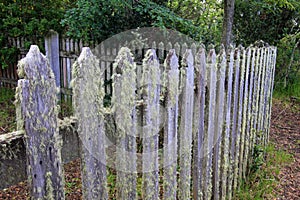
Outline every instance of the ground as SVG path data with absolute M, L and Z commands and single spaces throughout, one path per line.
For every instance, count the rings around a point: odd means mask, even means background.
M 270 136 L 270 142 L 274 143 L 276 149 L 284 150 L 292 154 L 293 159 L 292 163 L 282 168 L 279 173 L 274 176 L 279 182 L 275 189 L 276 195 L 278 200 L 295 200 L 300 199 L 300 191 L 299 187 L 300 183 L 300 103 L 298 102 L 277 100 L 275 98 L 273 101 L 271 129 Z M 65 177 L 66 183 L 65 187 L 66 191 L 66 199 L 74 200 L 81 199 L 81 190 L 80 171 L 79 162 L 78 160 L 65 165 Z M 22 182 L 17 185 L 11 187 L 4 190 L 0 191 L 0 199 L 11 199 L 22 200 L 28 198 L 28 188 L 26 182 Z M 4 125 L 0 130 L 4 130 L 9 129 Z

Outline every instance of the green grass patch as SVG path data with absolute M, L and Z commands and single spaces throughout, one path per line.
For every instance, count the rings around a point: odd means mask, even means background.
M 249 175 L 246 180 L 242 181 L 241 186 L 237 192 L 234 199 L 252 200 L 272 199 L 276 198 L 275 190 L 279 182 L 278 176 L 281 169 L 285 166 L 289 164 L 293 161 L 293 156 L 290 154 L 282 150 L 276 150 L 274 144 L 270 143 L 262 152 L 260 147 L 256 147 L 256 151 L 254 151 L 253 165 L 251 166 L 251 170 Z
M 2 134 L 10 132 L 16 130 L 15 113 L 15 107 L 13 103 L 14 102 L 14 98 L 15 90 L 13 89 L 4 88 L 0 88 L 0 130 L 0 134 Z

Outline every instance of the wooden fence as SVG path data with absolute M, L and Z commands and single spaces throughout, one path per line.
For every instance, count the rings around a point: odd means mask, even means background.
M 81 154 L 83 199 L 231 199 L 241 180 L 245 179 L 252 162 L 254 147 L 267 144 L 269 135 L 271 103 L 276 55 L 276 48 L 269 46 L 258 46 L 231 48 L 227 57 L 223 48 L 217 55 L 212 47 L 206 53 L 205 46 L 192 45 L 191 49 L 186 48 L 180 64 L 177 49 L 170 49 L 161 66 L 155 49 L 149 49 L 146 53 L 141 66 L 136 64 L 129 48 L 125 47 L 120 49 L 112 69 L 113 77 L 111 107 L 104 107 L 105 88 L 104 67 L 99 68 L 100 62 L 93 54 L 89 48 L 84 48 L 72 68 L 73 105 L 78 123 L 78 133 L 81 139 L 82 150 Z M 46 59 L 39 51 L 37 46 L 32 46 L 28 54 L 19 64 L 19 75 L 26 77 L 18 81 L 17 93 L 18 129 L 25 129 L 28 161 L 28 175 L 32 198 L 64 199 L 62 166 L 60 153 L 61 149 L 61 140 L 58 135 L 55 87 L 55 78 Z M 112 172 L 117 176 L 113 185 L 108 178 Z M 137 67 L 143 69 L 139 75 Z M 116 191 L 115 197 L 111 191 Z

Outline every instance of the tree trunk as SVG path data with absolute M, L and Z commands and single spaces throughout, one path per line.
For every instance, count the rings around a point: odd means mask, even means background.
M 222 42 L 225 47 L 226 51 L 230 45 L 232 37 L 232 30 L 233 22 L 234 10 L 234 6 L 235 0 L 224 0 L 224 14 L 223 25 Z

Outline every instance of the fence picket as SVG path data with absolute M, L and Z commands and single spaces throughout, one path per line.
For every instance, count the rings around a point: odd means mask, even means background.
M 143 135 L 143 177 L 142 181 L 143 189 L 143 199 L 159 199 L 159 186 L 158 153 L 158 143 L 160 127 L 159 124 L 161 116 L 160 115 L 160 75 L 159 62 L 154 49 L 149 49 L 147 52 L 143 61 L 143 73 L 142 77 L 143 97 L 145 110 L 143 110 L 144 114 Z
M 206 62 L 205 47 L 201 46 L 198 52 L 195 57 L 195 88 L 194 105 L 193 130 L 194 128 L 193 135 L 193 143 L 194 141 L 193 150 L 193 199 L 203 199 L 203 194 L 202 190 L 203 188 L 203 173 L 202 166 L 204 153 L 203 152 L 203 145 L 205 126 L 204 128 L 205 108 L 205 95 L 206 89 L 205 91 L 206 83 L 205 85 L 206 79 Z
M 218 56 L 217 61 L 218 65 L 217 78 L 216 95 L 217 93 L 216 102 L 215 116 L 215 120 L 214 147 L 214 151 L 213 156 L 214 154 L 213 169 L 213 196 L 215 200 L 219 199 L 220 190 L 220 149 L 222 138 L 222 134 L 224 122 L 224 118 L 223 114 L 224 110 L 224 105 L 225 87 L 225 83 L 226 61 L 226 53 L 224 48 L 222 45 L 222 48 Z
M 233 47 L 230 47 L 229 52 L 228 69 L 227 78 L 228 76 L 227 83 L 227 87 L 226 91 L 227 91 L 225 110 L 226 114 L 225 125 L 225 130 L 223 131 L 222 138 L 224 138 L 222 142 L 222 153 L 221 158 L 222 156 L 221 177 L 222 181 L 221 182 L 221 188 L 220 195 L 222 200 L 225 200 L 227 196 L 227 186 L 229 163 L 230 158 L 229 157 L 230 145 L 229 141 L 230 139 L 230 135 L 231 115 L 232 93 L 233 77 L 234 54 L 234 50 Z
M 32 45 L 27 55 L 18 64 L 18 71 L 19 77 L 23 77 L 25 78 L 18 81 L 17 94 L 17 110 L 18 128 L 25 131 L 25 140 L 27 155 L 28 166 L 27 167 L 28 181 L 31 186 L 31 199 L 64 199 L 64 177 L 62 169 L 61 151 L 62 141 L 60 134 L 59 136 L 57 117 L 58 112 L 56 106 L 57 102 L 55 77 L 49 65 L 49 62 L 44 55 L 41 54 L 38 47 L 34 45 Z
M 191 156 L 192 142 L 193 112 L 194 90 L 193 85 L 194 87 L 194 59 L 192 53 L 190 49 L 187 49 L 183 57 L 183 68 L 184 66 L 183 72 L 182 79 L 181 83 L 183 84 L 182 93 L 182 102 L 180 123 L 179 132 L 179 169 L 180 167 L 179 175 L 180 181 L 179 179 L 178 199 L 190 199 L 190 189 L 191 167 Z
M 82 150 L 81 154 L 82 162 L 82 186 L 83 195 L 84 199 L 108 199 L 108 195 L 106 189 L 106 163 L 104 143 L 105 132 L 104 127 L 103 104 L 104 92 L 102 88 L 103 86 L 103 79 L 100 78 L 102 72 L 99 67 L 99 62 L 88 47 L 84 47 L 78 59 L 74 64 L 72 70 L 72 77 L 73 75 L 72 84 L 74 93 L 73 106 L 75 111 L 75 115 L 78 120 L 78 133 L 81 140 Z
M 117 189 L 117 199 L 130 199 L 128 200 L 136 199 L 136 184 L 137 180 L 136 173 L 137 172 L 136 153 L 137 119 L 135 104 L 136 77 L 135 64 L 133 61 L 132 54 L 128 48 L 121 48 L 116 59 L 116 63 L 114 65 L 114 69 L 113 82 L 114 80 L 112 102 L 115 117 L 115 121 L 117 126 L 117 142 L 116 159 L 117 181 L 116 185 Z
M 176 199 L 177 181 L 176 177 L 177 171 L 177 131 L 178 121 L 177 123 L 178 117 L 178 97 L 179 93 L 178 89 L 179 79 L 179 68 L 178 59 L 174 49 L 170 50 L 164 63 L 165 71 L 167 74 L 166 87 L 167 91 L 165 96 L 166 100 L 167 118 L 166 122 L 167 122 L 164 126 L 164 163 L 163 192 L 164 194 L 163 199 L 170 200 Z

